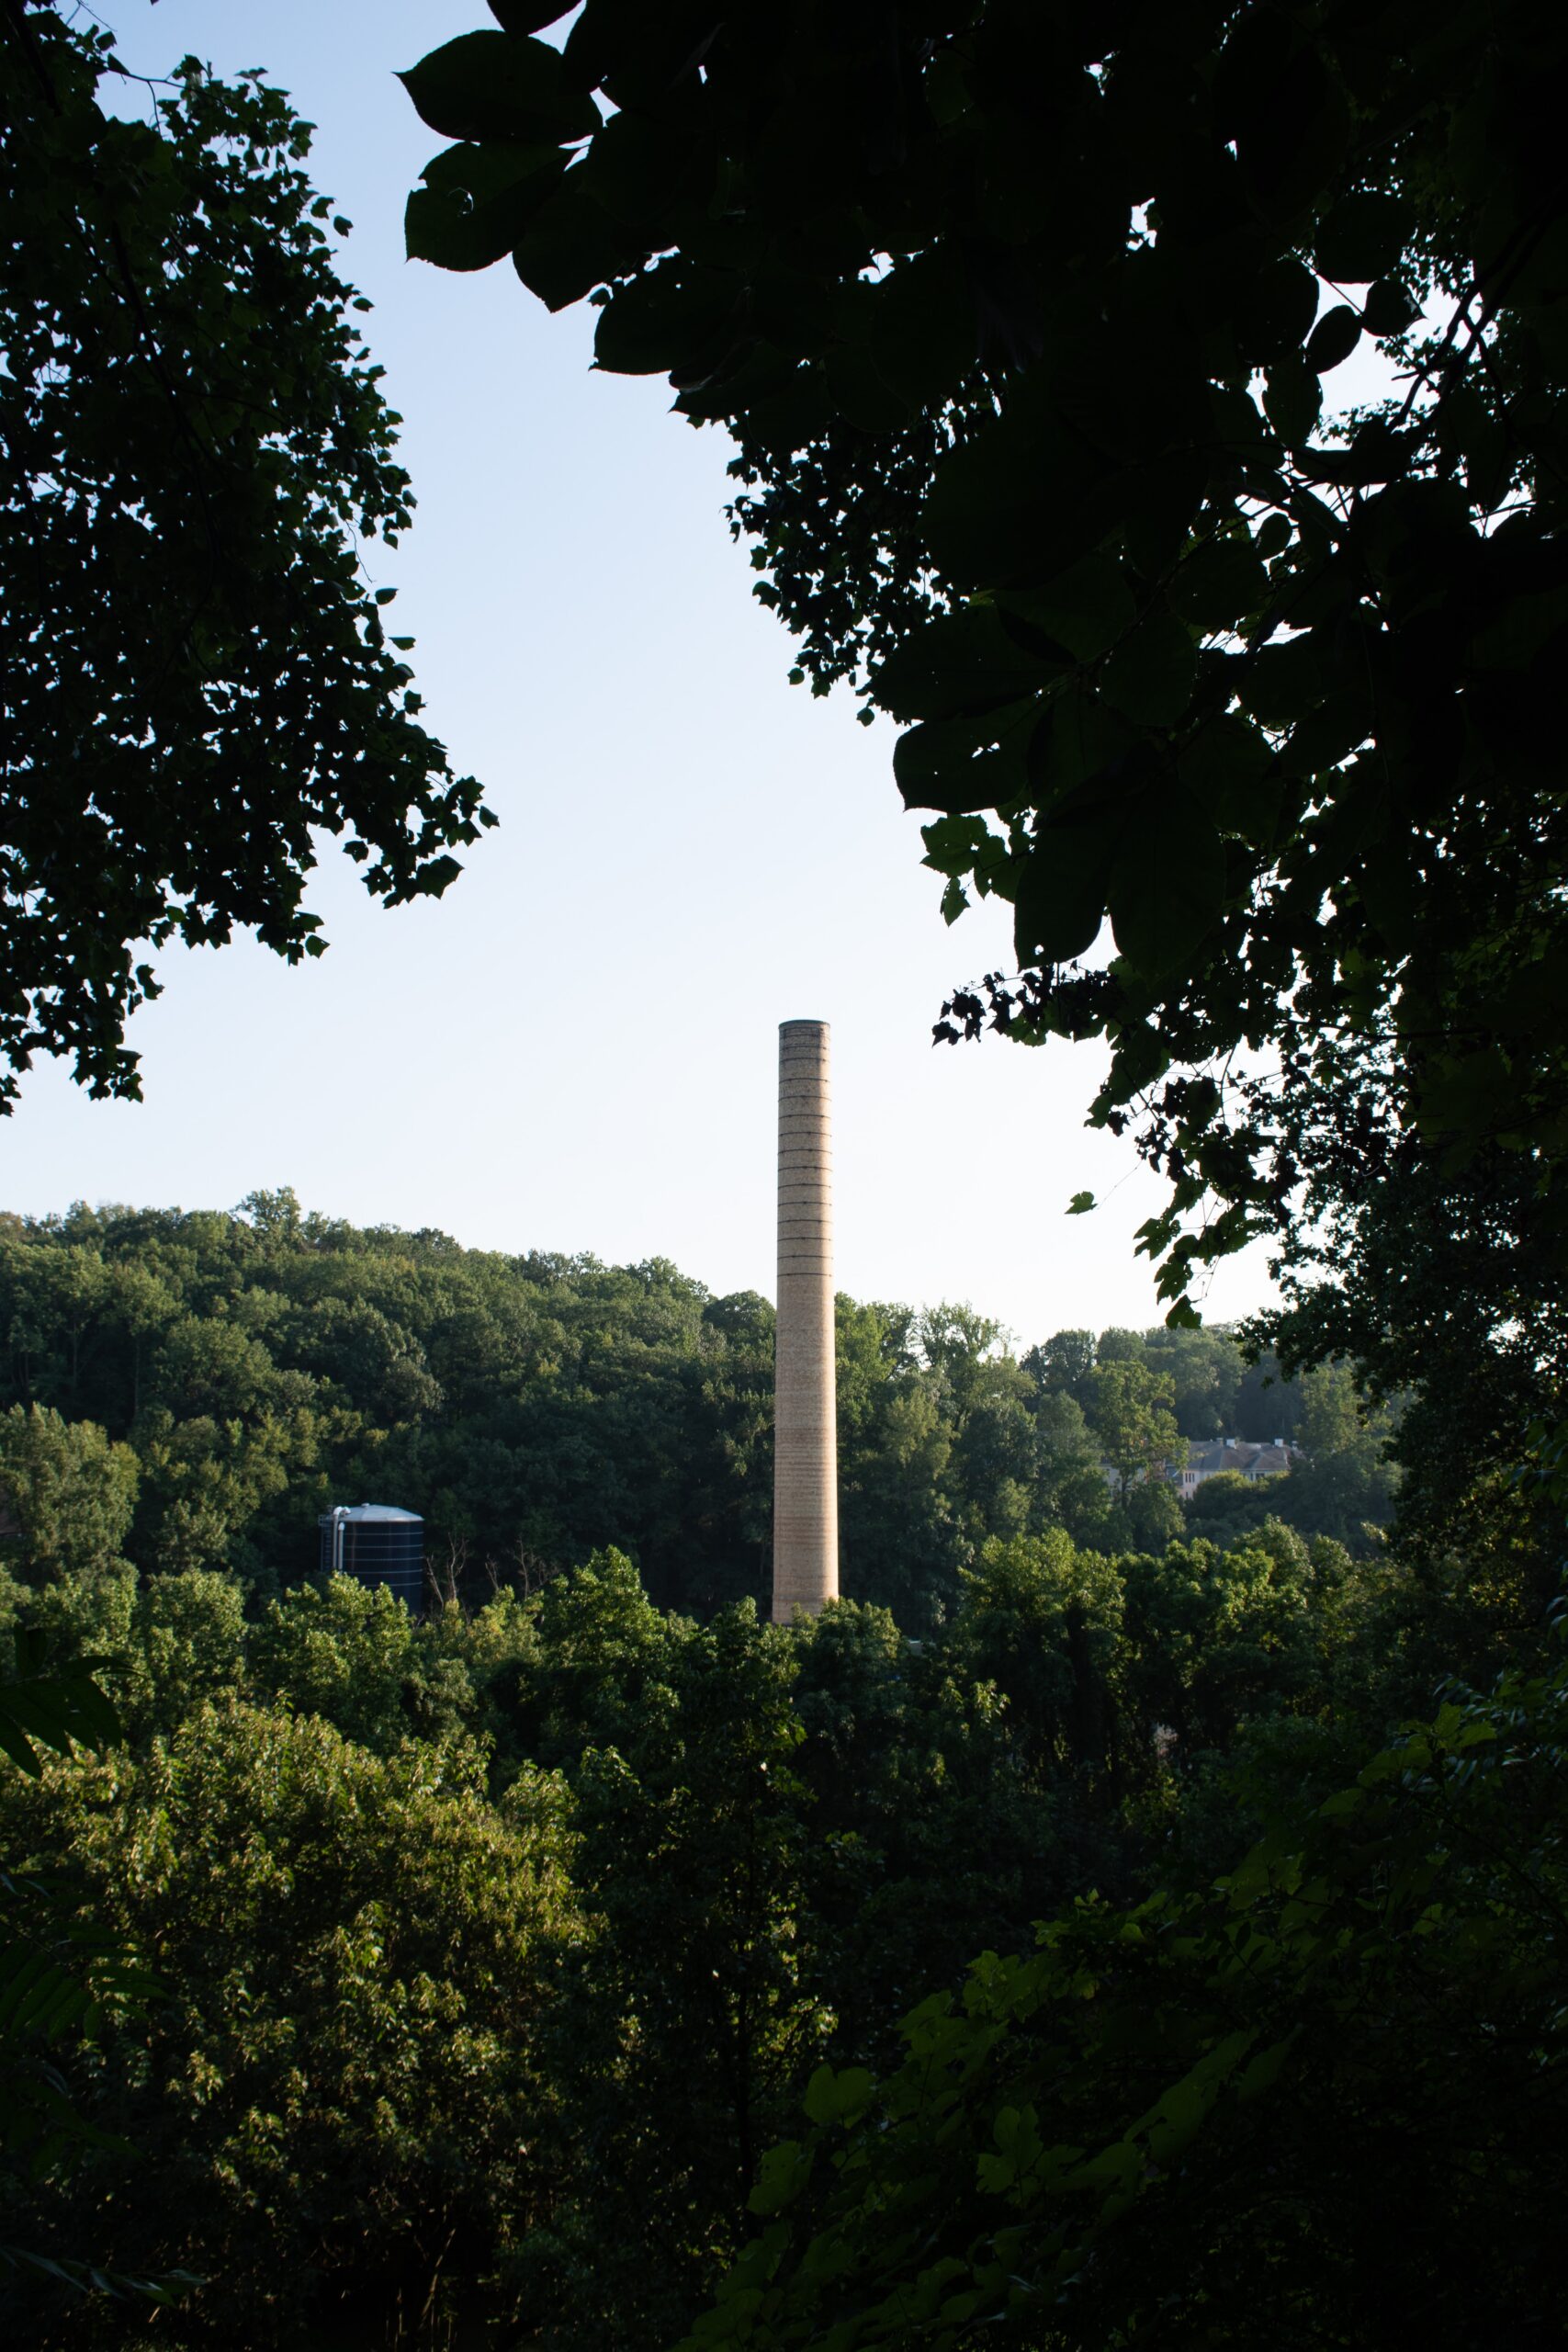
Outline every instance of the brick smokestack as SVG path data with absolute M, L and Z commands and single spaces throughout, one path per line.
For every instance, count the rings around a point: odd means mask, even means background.
M 829 1033 L 827 1023 L 790 1020 L 780 1026 L 779 1161 L 773 1618 L 788 1623 L 798 1608 L 815 1615 L 839 1590 L 834 1303 L 831 1196 Z

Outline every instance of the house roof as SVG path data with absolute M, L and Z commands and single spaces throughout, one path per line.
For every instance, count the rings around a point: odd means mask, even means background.
M 1301 1451 L 1284 1442 L 1217 1440 L 1189 1445 L 1186 1467 L 1209 1476 L 1230 1471 L 1250 1477 L 1280 1475 L 1288 1471 Z

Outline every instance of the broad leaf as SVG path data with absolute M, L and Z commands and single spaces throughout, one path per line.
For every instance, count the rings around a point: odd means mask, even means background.
M 1058 647 L 1053 659 L 1047 639 L 1035 653 L 1008 631 L 995 605 L 975 603 L 938 618 L 907 639 L 896 653 L 872 672 L 872 698 L 895 717 L 903 720 L 937 718 L 1011 700 L 1043 684 L 1066 666 L 1067 655 Z
M 1179 771 L 1183 784 L 1217 828 L 1261 847 L 1269 842 L 1284 796 L 1272 748 L 1258 729 L 1235 714 L 1222 714 L 1202 721 L 1179 754 Z
M 1043 824 L 1028 852 L 1014 864 L 1011 878 L 1015 912 L 1015 944 L 1020 964 L 1065 964 L 1086 954 L 1099 935 L 1105 910 L 1107 883 L 1115 852 L 1114 830 L 1103 818 L 1078 819 Z
M 572 168 L 533 215 L 512 254 L 518 277 L 553 311 L 565 308 L 619 274 L 634 256 L 633 242 L 626 230 L 612 219 L 582 182 L 582 173 Z
M 1104 694 L 1114 707 L 1139 726 L 1171 726 L 1179 718 L 1190 702 L 1196 673 L 1197 652 L 1190 631 L 1163 603 L 1147 612 L 1125 641 L 1111 653 L 1104 672 Z
M 1108 903 L 1118 950 L 1148 979 L 1161 980 L 1187 963 L 1220 917 L 1224 905 L 1226 870 L 1224 845 L 1214 825 L 1194 797 L 1173 780 L 1168 786 L 1151 787 L 1127 814 L 1108 885 Z
M 400 76 L 423 120 L 431 128 L 455 140 L 568 143 L 591 137 L 602 119 L 590 96 L 565 83 L 560 53 L 545 42 L 496 31 L 474 31 L 447 41 Z
M 554 146 L 468 145 L 447 148 L 425 168 L 423 187 L 411 194 L 405 214 L 405 240 L 408 255 L 455 271 L 482 270 L 508 254 L 519 240 L 530 217 L 565 167 L 561 152 Z
M 1264 409 L 1271 426 L 1289 448 L 1298 447 L 1308 440 L 1322 410 L 1322 386 L 1316 369 L 1307 365 L 1298 351 L 1286 353 L 1269 364 L 1264 396 Z
M 1361 315 L 1350 304 L 1343 304 L 1329 310 L 1316 324 L 1305 345 L 1303 356 L 1306 366 L 1322 374 L 1327 373 L 1343 363 L 1356 349 L 1361 332 Z
M 907 808 L 936 809 L 950 814 L 1008 807 L 1026 797 L 1031 785 L 1029 758 L 1043 716 L 1038 696 L 1029 695 L 984 716 L 932 721 L 915 727 L 898 738 L 894 753 L 895 775 Z
M 1087 556 L 1043 584 L 1010 589 L 997 595 L 998 606 L 1062 645 L 1080 660 L 1090 660 L 1109 650 L 1134 624 L 1137 609 L 1120 564 L 1109 555 L 1095 554 Z
M 1398 265 L 1414 226 L 1413 209 L 1398 196 L 1384 191 L 1362 190 L 1338 200 L 1320 223 L 1314 239 L 1314 260 L 1320 276 L 1335 283 L 1365 283 L 1381 277 Z

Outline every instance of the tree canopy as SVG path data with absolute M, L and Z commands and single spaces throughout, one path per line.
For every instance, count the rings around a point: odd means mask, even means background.
M 977 1544 L 945 1624 L 909 1643 L 886 1611 L 851 1600 L 788 1628 L 763 1623 L 750 1599 L 701 1621 L 655 1607 L 624 1554 L 604 1550 L 525 1599 L 514 1589 L 413 1622 L 398 1601 L 338 1577 L 264 1601 L 213 1567 L 20 1580 L 12 1592 L 27 1642 L 53 1644 L 55 1713 L 37 1680 L 0 1690 L 41 1746 L 81 1747 L 21 1772 L 0 1761 L 1 1914 L 55 1970 L 52 1994 L 103 1992 L 89 2035 L 68 2005 L 58 2046 L 1 2035 L 0 2172 L 0 2312 L 25 2340 L 75 2352 L 126 2344 L 125 2305 L 66 2290 L 48 2268 L 5 2269 L 8 2245 L 128 2281 L 186 2273 L 187 2291 L 150 2338 L 183 2346 L 548 2341 L 570 2352 L 674 2343 L 757 2225 L 746 2200 L 797 2176 L 777 2154 L 821 2065 L 884 2078 L 897 2126 L 883 2144 L 910 2208 L 952 2243 L 974 2201 L 942 2207 L 998 2104 L 1035 2098 L 1044 1987 L 1084 2130 L 1110 2141 L 1201 2055 L 1203 1969 L 1226 1954 L 1227 1909 L 1206 1889 L 1282 1806 L 1290 1823 L 1354 1777 L 1359 1742 L 1422 1688 L 1433 1654 L 1397 1577 L 1272 1522 L 1224 1547 L 1201 1539 L 1119 1559 L 1079 1549 L 1060 1528 Z M 1475 1893 L 1501 1905 L 1493 1943 L 1474 1946 L 1417 2081 L 1403 2075 L 1423 2015 L 1399 1995 L 1385 2047 L 1390 1974 L 1373 1919 L 1336 1960 L 1296 2071 L 1313 2077 L 1337 1996 L 1358 2020 L 1342 2062 L 1371 2111 L 1427 2115 L 1453 2045 L 1477 2068 L 1492 2015 L 1528 2029 L 1539 1904 L 1494 1860 Z M 1314 1923 L 1293 1919 L 1273 1974 L 1219 1970 L 1211 2007 L 1267 2051 L 1294 2026 Z M 897 2020 L 909 2009 L 962 2068 L 951 2165 L 923 2165 Z M 83 2160 L 64 2168 L 24 2128 L 40 2057 L 72 2103 Z M 1331 1866 L 1332 1935 L 1363 1894 L 1356 1818 L 1308 1830 Z M 127 1736 L 104 1753 L 103 1711 L 61 1714 L 93 1657 Z M 1141 2007 L 1151 2028 L 1097 2086 L 1083 2041 L 1122 2033 Z M 1100 1965 L 1106 2006 L 1054 1995 L 1085 1953 Z M 1507 1962 L 1506 2011 L 1466 2007 L 1494 1956 Z M 1272 1875 L 1241 1915 L 1262 1928 L 1279 1920 L 1283 1877 Z M 1488 2217 L 1514 2190 L 1483 2173 L 1460 2218 Z M 1407 1803 L 1381 1780 L 1364 1802 L 1371 1838 Z M 1560 1842 L 1532 1805 L 1527 1826 L 1555 1888 Z M 1322 2147 L 1327 2093 L 1294 2126 L 1293 2148 Z M 1495 1825 L 1497 1778 L 1465 1814 L 1478 1841 Z M 1029 1957 L 1033 1922 L 1066 1913 L 1045 1961 Z M 1456 1857 L 1433 1900 L 1463 1895 L 1469 1853 Z M 872 2222 L 855 2261 L 897 2259 Z M 1251 2207 L 1235 2205 L 1216 2256 L 1244 2239 Z M 1447 2155 L 1432 2129 L 1410 2193 Z M 775 2265 L 790 2310 L 809 2284 Z M 1018 1959 L 966 1967 L 982 1948 Z
M 1466 2291 L 1432 2307 L 1411 2290 L 1406 2342 L 1466 2352 L 1487 2291 L 1508 2319 L 1556 2309 L 1538 2262 L 1559 2240 L 1561 1998 L 1551 1960 L 1561 1906 L 1562 1685 L 1539 1626 L 1483 1591 L 1452 1610 L 1380 1551 L 1361 1560 L 1271 1521 L 1236 1535 L 1108 1556 L 1055 1527 L 974 1543 L 942 1621 L 908 1641 L 887 1611 L 855 1600 L 780 1628 L 745 1600 L 698 1619 L 656 1607 L 626 1556 L 605 1548 L 525 1596 L 513 1585 L 414 1622 L 398 1601 L 343 1577 L 295 1583 L 271 1600 L 216 1566 L 115 1572 L 39 1543 L 0 1592 L 28 1656 L 51 1645 L 55 1681 L 0 1684 L 0 1724 L 64 1754 L 0 1764 L 0 1975 L 22 1951 L 66 2030 L 41 2047 L 27 2013 L 0 2033 L 0 2311 L 21 2338 L 68 2352 L 124 2346 L 129 2314 L 35 2264 L 6 2273 L 7 2246 L 125 2282 L 186 2273 L 186 2292 L 147 2338 L 186 2346 L 547 2342 L 572 2352 L 675 2343 L 735 2260 L 740 2267 L 699 2336 L 807 2343 L 894 2297 L 863 2338 L 897 2341 L 897 2297 L 935 2298 L 956 2342 L 978 2341 L 1001 2293 L 1024 2343 L 1046 2297 L 1071 2342 L 1100 2343 L 1125 2311 L 1168 2298 L 1174 2343 L 1252 2342 L 1256 2311 L 1303 2315 L 1290 2342 L 1330 2344 L 1360 2293 L 1396 2314 L 1438 2244 L 1466 2254 Z M 1463 1700 L 1362 1770 L 1439 1670 L 1508 1658 L 1515 1677 L 1493 1702 Z M 68 2121 L 82 2160 L 55 2161 Z
M 445 888 L 490 812 L 422 723 L 404 639 L 387 638 L 383 609 L 394 593 L 367 577 L 362 543 L 395 544 L 411 521 L 410 481 L 393 455 L 396 424 L 358 331 L 367 302 L 335 275 L 329 248 L 330 201 L 305 176 L 310 129 L 255 74 L 225 85 L 188 58 L 137 119 L 100 102 L 105 80 L 127 87 L 107 32 L 21 0 L 0 15 L 0 247 L 1 612 L 6 713 L 0 853 L 0 1111 L 37 1050 L 66 1055 L 95 1094 L 136 1094 L 136 1058 L 123 1044 L 126 1015 L 158 989 L 144 952 L 172 939 L 219 944 L 243 925 L 291 961 L 321 951 L 318 920 L 301 903 L 319 831 L 344 837 L 372 893 L 389 904 Z
M 0 2312 L 59 2352 L 124 2344 L 125 2307 L 68 2282 L 180 2293 L 157 2327 L 174 2345 L 499 2342 L 532 2335 L 572 2352 L 675 2343 L 729 2275 L 700 2333 L 807 2342 L 895 2294 L 983 2301 L 948 2317 L 973 2335 L 1005 2252 L 1024 2332 L 1075 2248 L 1108 2253 L 1063 2309 L 1084 2340 L 1145 2290 L 1244 2341 L 1249 2292 L 1327 2327 L 1377 2273 L 1371 2237 L 1314 2252 L 1337 2198 L 1367 2209 L 1391 2148 L 1415 2138 L 1397 2298 L 1441 2227 L 1520 2324 L 1540 2302 L 1529 2257 L 1559 2188 L 1556 2155 L 1521 2186 L 1520 2119 L 1552 2118 L 1559 2031 L 1539 1967 L 1560 1893 L 1562 1690 L 1542 1608 L 1560 1572 L 1552 1498 L 1516 1487 L 1503 1519 L 1462 1499 L 1442 1555 L 1412 1555 L 1389 1515 L 1388 1427 L 1340 1364 L 1281 1383 L 1218 1329 L 1059 1330 L 1021 1354 L 974 1308 L 837 1302 L 846 1601 L 786 1628 L 765 1623 L 772 1312 L 754 1295 L 716 1298 L 673 1266 L 467 1251 L 439 1232 L 361 1231 L 264 1193 L 233 1214 L 107 1209 L 0 1223 L 0 1966 L 60 2003 L 55 2042 L 29 2008 L 1 2043 Z M 318 1573 L 317 1511 L 369 1494 L 423 1511 L 435 1589 L 423 1623 L 385 1592 Z M 1164 1471 L 1221 1431 L 1307 1442 L 1287 1476 L 1212 1478 L 1184 1505 Z M 1449 1695 L 1436 1726 L 1362 1771 L 1443 1676 L 1484 1679 L 1514 1676 L 1495 1702 Z M 1431 2317 L 1423 2343 L 1469 2352 L 1475 2301 Z M 1440 2102 L 1458 2085 L 1476 2163 L 1451 2164 Z M 1258 2150 L 1273 2132 L 1299 2225 L 1280 2221 Z M 911 2261 L 876 2218 L 885 2189 L 929 2256 Z M 1494 2036 L 1506 2039 L 1506 2098 L 1484 2104 Z
M 1562 1046 L 1564 818 L 1554 713 L 1568 614 L 1562 527 L 1568 245 L 1551 107 L 1568 34 L 1540 0 L 1205 0 L 1179 8 L 1102 0 L 798 0 L 728 14 L 696 0 L 587 0 L 558 49 L 536 36 L 566 12 L 495 0 L 500 28 L 461 35 L 404 77 L 423 119 L 450 139 L 408 206 L 409 250 L 456 269 L 502 258 L 551 307 L 597 302 L 596 364 L 670 379 L 678 412 L 736 438 L 734 518 L 815 690 L 844 679 L 902 725 L 894 767 L 955 915 L 971 890 L 1011 902 L 1020 973 L 956 992 L 940 1031 L 1105 1036 L 1112 1052 L 1095 1117 L 1134 1132 L 1172 1188 L 1141 1238 L 1179 1320 L 1203 1263 L 1262 1229 L 1282 1238 L 1302 1290 L 1280 1336 L 1303 1355 L 1349 1347 L 1393 1389 L 1412 1376 L 1404 1338 L 1461 1310 L 1486 1374 L 1461 1413 L 1516 1450 L 1532 1408 L 1529 1376 L 1491 1358 L 1561 1356 L 1568 1062 Z M 1337 374 L 1356 353 L 1378 362 L 1385 394 L 1336 403 Z M 1410 1304 L 1398 1239 L 1421 1227 Z
M 237 1213 L 74 1209 L 62 1219 L 0 1220 L 0 1556 L 52 1590 L 118 1569 L 220 1568 L 288 1585 L 316 1565 L 318 1512 L 367 1494 L 421 1511 L 442 1589 L 481 1599 L 498 1583 L 531 1586 L 614 1541 L 636 1559 L 656 1600 L 689 1610 L 767 1591 L 773 1450 L 773 1310 L 754 1294 L 717 1297 L 664 1260 L 617 1269 L 592 1260 L 466 1250 L 442 1233 L 368 1230 L 302 1212 L 290 1194 L 256 1194 Z M 1185 1440 L 1287 1434 L 1331 1374 L 1267 1385 L 1224 1331 L 1059 1334 L 1018 1357 L 988 1319 L 961 1306 L 912 1309 L 842 1297 L 837 1312 L 841 1539 L 849 1587 L 916 1632 L 956 1605 L 960 1566 L 983 1542 L 1060 1527 L 1096 1550 L 1158 1549 L 1181 1531 L 1182 1510 L 1166 1476 Z M 1270 1514 L 1368 1552 L 1389 1514 L 1390 1477 L 1347 1377 L 1341 1417 L 1287 1476 L 1249 1487 L 1219 1532 L 1242 1533 Z M 1314 1479 L 1339 1482 L 1314 1503 Z
M 1077 2352 L 1139 2339 L 1209 2346 L 1472 2344 L 1494 2336 L 1546 2344 L 1565 2272 L 1562 2239 L 1547 2218 L 1562 2175 L 1562 2024 L 1552 1964 L 1562 1892 L 1562 1811 L 1557 1781 L 1566 1678 L 1561 1664 L 1550 1677 L 1506 1679 L 1493 1699 L 1450 1702 L 1314 1808 L 1301 1806 L 1210 1890 L 1157 1896 L 1133 1909 L 1084 1902 L 1041 1931 L 1034 1953 L 980 1957 L 959 1997 L 939 1993 L 904 2021 L 904 2062 L 877 2081 L 867 2068 L 820 2069 L 804 2100 L 806 2132 L 772 2149 L 750 2201 L 760 2233 L 681 2350 L 735 2345 L 863 2352 L 879 2346 L 1010 2344 Z

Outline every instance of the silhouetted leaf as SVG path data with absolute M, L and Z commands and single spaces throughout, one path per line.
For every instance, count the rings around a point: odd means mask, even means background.
M 1162 605 L 1149 611 L 1111 655 L 1104 673 L 1105 697 L 1128 718 L 1146 727 L 1173 725 L 1189 705 L 1196 673 L 1197 651 L 1190 629 Z
M 1105 891 L 1115 847 L 1113 832 L 1101 818 L 1076 821 L 1066 819 L 1043 825 L 1013 874 L 1016 951 L 1021 964 L 1069 962 L 1086 953 L 1099 935 L 1105 907 Z
M 1007 590 L 997 596 L 998 605 L 1064 647 L 1080 660 L 1090 660 L 1111 649 L 1134 624 L 1137 607 L 1119 564 L 1111 557 L 1093 553 L 1042 584 Z
M 1400 334 L 1420 316 L 1419 306 L 1404 287 L 1395 278 L 1384 277 L 1369 285 L 1363 305 L 1363 324 L 1367 332 L 1381 337 Z
M 957 813 L 1010 806 L 1024 797 L 1030 789 L 1029 755 L 1043 716 L 1038 697 L 1030 695 L 979 717 L 965 716 L 918 725 L 897 738 L 894 753 L 894 773 L 907 808 Z
M 1217 827 L 1261 846 L 1269 841 L 1282 802 L 1272 749 L 1258 730 L 1235 715 L 1226 714 L 1205 719 L 1178 758 L 1181 780 Z
M 1108 883 L 1108 904 L 1118 950 L 1149 978 L 1161 978 L 1188 961 L 1217 921 L 1224 904 L 1225 868 L 1224 848 L 1215 827 L 1193 796 L 1173 782 L 1145 793 L 1127 815 Z
M 930 719 L 1011 699 L 1043 684 L 1066 665 L 1066 654 L 1032 653 L 1006 631 L 996 607 L 988 602 L 972 604 L 936 619 L 912 636 L 872 673 L 873 699 L 900 719 Z
M 615 277 L 633 257 L 634 242 L 628 232 L 611 218 L 574 170 L 569 172 L 533 215 L 513 251 L 513 266 L 522 281 L 553 311 L 567 307 L 598 286 Z
M 1292 352 L 1270 363 L 1263 400 L 1264 409 L 1269 422 L 1288 448 L 1298 447 L 1306 442 L 1317 422 L 1322 403 L 1322 385 L 1315 368 L 1307 365 L 1299 354 Z
M 1382 277 L 1399 263 L 1414 226 L 1414 209 L 1399 197 L 1386 191 L 1363 189 L 1337 202 L 1320 223 L 1313 244 L 1315 268 L 1325 278 L 1338 283 L 1365 283 Z
M 425 186 L 411 194 L 404 220 L 407 254 L 449 269 L 466 271 L 485 268 L 510 252 L 522 233 L 527 219 L 565 167 L 558 148 L 466 144 L 444 150 L 424 171 Z
M 589 96 L 565 84 L 559 51 L 543 42 L 490 31 L 474 31 L 448 40 L 399 76 L 427 126 L 455 140 L 568 143 L 592 136 L 602 119 Z
M 558 0 L 486 0 L 491 12 L 504 31 L 514 36 L 530 35 L 573 13 L 572 0 L 562 6 Z
M 1353 306 L 1342 304 L 1327 311 L 1318 322 L 1308 339 L 1303 355 L 1306 366 L 1321 374 L 1329 372 L 1350 356 L 1359 340 L 1361 330 L 1360 317 Z

